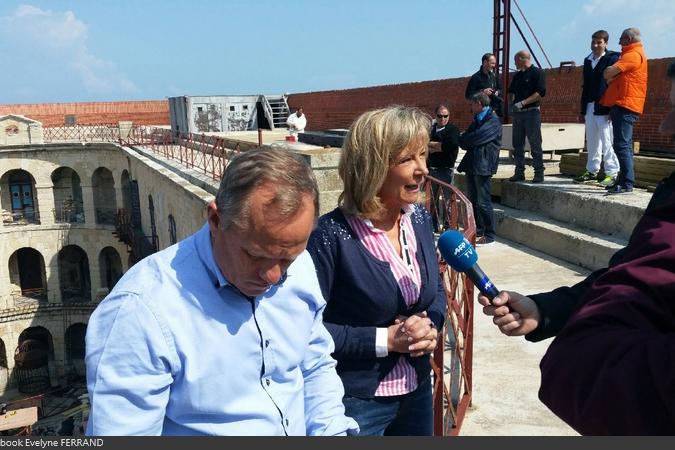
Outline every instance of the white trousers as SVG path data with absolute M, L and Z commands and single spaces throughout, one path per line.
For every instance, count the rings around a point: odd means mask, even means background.
M 615 178 L 619 171 L 619 163 L 612 144 L 613 138 L 613 134 L 611 121 L 608 115 L 594 115 L 594 102 L 587 103 L 587 110 L 585 116 L 585 124 L 586 142 L 588 153 L 588 158 L 586 168 L 587 171 L 597 174 L 600 168 L 601 162 L 604 162 L 604 170 L 605 174 Z

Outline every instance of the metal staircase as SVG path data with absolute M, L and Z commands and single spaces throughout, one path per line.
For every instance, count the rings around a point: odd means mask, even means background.
M 270 125 L 270 129 L 283 128 L 287 128 L 286 121 L 290 112 L 286 95 L 262 95 L 262 102 L 265 115 Z

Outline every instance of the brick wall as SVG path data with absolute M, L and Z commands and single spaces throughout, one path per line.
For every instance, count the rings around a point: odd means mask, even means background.
M 291 107 L 303 106 L 308 118 L 308 130 L 318 130 L 334 128 L 347 128 L 358 115 L 367 110 L 393 104 L 416 106 L 431 114 L 438 103 L 449 101 L 451 120 L 461 128 L 468 126 L 471 116 L 464 94 L 469 77 L 342 90 L 300 93 L 291 95 L 288 102 Z M 661 120 L 670 108 L 669 96 L 670 82 L 665 76 L 667 66 L 674 58 L 650 59 L 648 94 L 645 110 L 635 129 L 634 139 L 640 142 L 641 149 L 655 149 L 675 152 L 675 146 L 671 139 L 658 133 L 658 128 Z M 576 122 L 580 106 L 582 66 L 570 69 L 565 68 L 559 73 L 558 69 L 546 69 L 547 85 L 547 93 L 542 106 L 542 120 L 549 123 L 566 122 Z
M 64 126 L 66 115 L 75 115 L 76 123 L 81 125 L 103 123 L 115 123 L 119 121 L 132 121 L 137 124 L 154 125 L 170 125 L 168 100 L 159 100 L 157 101 L 137 101 L 69 103 L 25 104 L 12 104 L 0 105 L 0 115 L 11 114 L 18 114 L 42 122 L 44 126 Z

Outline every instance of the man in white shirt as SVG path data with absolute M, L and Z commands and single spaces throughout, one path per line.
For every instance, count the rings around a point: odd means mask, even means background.
M 615 63 L 619 57 L 619 53 L 607 49 L 609 34 L 604 30 L 599 30 L 592 34 L 591 47 L 592 53 L 584 60 L 583 83 L 580 112 L 585 123 L 586 141 L 588 154 L 586 170 L 573 181 L 577 183 L 595 183 L 599 181 L 600 185 L 608 186 L 613 182 L 619 171 L 619 163 L 612 144 L 613 138 L 612 127 L 609 115 L 609 108 L 600 104 L 599 100 L 607 89 L 607 82 L 603 77 L 603 70 Z M 604 177 L 598 181 L 598 173 L 602 162 L 604 166 Z
M 304 113 L 303 107 L 298 107 L 295 113 L 291 114 L 288 118 L 286 122 L 288 126 L 290 135 L 294 136 L 297 140 L 298 133 L 303 133 L 307 123 L 306 117 Z

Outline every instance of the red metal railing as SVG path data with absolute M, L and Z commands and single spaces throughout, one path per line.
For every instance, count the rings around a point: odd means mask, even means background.
M 120 138 L 120 144 L 131 146 L 137 145 L 142 146 L 168 159 L 172 159 L 189 168 L 198 170 L 215 180 L 219 180 L 230 159 L 240 151 L 238 144 L 232 149 L 226 147 L 226 140 L 215 136 L 207 136 L 203 134 L 174 134 L 171 130 L 145 126 L 133 126 L 128 135 Z
M 441 340 L 433 355 L 434 387 L 434 435 L 439 436 L 449 435 L 454 436 L 458 435 L 466 412 L 471 402 L 472 394 L 473 322 L 473 309 L 474 287 L 468 277 L 453 270 L 439 255 L 439 268 L 446 294 L 447 304 L 447 314 Z M 457 188 L 429 176 L 425 186 L 426 206 L 431 213 L 438 230 L 452 229 L 461 231 L 470 243 L 475 244 L 476 230 L 471 203 Z
M 223 171 L 233 156 L 241 151 L 239 144 L 216 136 L 209 136 L 202 134 L 175 134 L 170 129 L 139 125 L 134 125 L 129 128 L 120 128 L 118 124 L 95 124 L 97 125 L 49 127 L 43 128 L 44 141 L 48 143 L 69 142 L 113 142 L 128 146 L 142 146 L 163 157 L 177 161 L 186 167 L 200 171 L 214 180 L 219 180 Z

